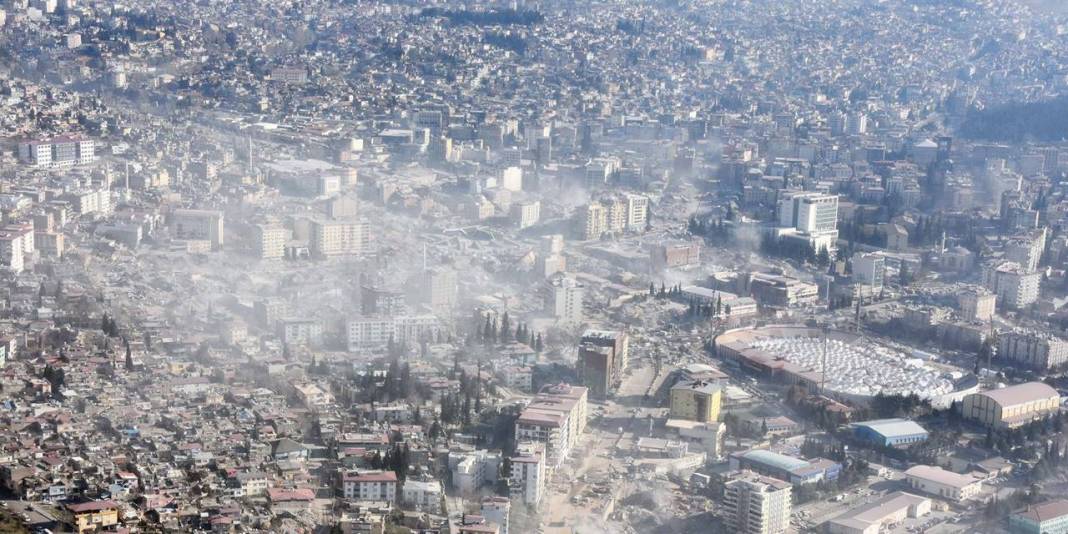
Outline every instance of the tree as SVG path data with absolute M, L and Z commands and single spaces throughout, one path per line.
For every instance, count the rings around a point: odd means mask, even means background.
M 543 342 L 541 333 L 538 333 L 536 338 L 535 340 L 535 344 L 534 348 L 536 352 L 540 353 L 543 349 Z
M 511 327 L 511 323 L 509 315 L 506 310 L 502 317 L 499 338 L 500 342 L 505 343 L 509 342 L 512 336 Z
M 125 367 L 127 371 L 134 371 L 134 364 L 132 356 L 132 353 L 129 341 L 123 336 L 123 342 L 125 346 Z

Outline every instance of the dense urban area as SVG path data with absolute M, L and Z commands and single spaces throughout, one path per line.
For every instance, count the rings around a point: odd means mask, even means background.
M 1068 533 L 1068 91 L 1068 5 L 1056 0 L 455 0 L 0 0 L 0 533 L 565 534 L 771 534 Z

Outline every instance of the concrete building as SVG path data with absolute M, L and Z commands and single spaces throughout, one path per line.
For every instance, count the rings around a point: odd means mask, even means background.
M 722 387 L 717 384 L 699 381 L 680 381 L 670 389 L 670 418 L 675 419 L 680 419 L 705 423 L 718 421 L 720 410 L 722 394 Z
M 94 141 L 83 136 L 71 135 L 73 136 L 62 136 L 51 139 L 26 141 L 19 143 L 18 148 L 19 159 L 25 163 L 35 167 L 44 168 L 60 168 L 91 163 L 96 160 Z
M 1045 332 L 1031 331 L 1010 331 L 997 335 L 997 355 L 998 359 L 1010 362 L 1014 365 L 1042 371 L 1061 366 L 1068 362 L 1068 341 Z
M 253 230 L 254 234 L 254 246 L 257 256 L 262 259 L 279 259 L 284 257 L 285 253 L 285 246 L 289 236 L 289 232 L 285 227 L 274 225 L 256 225 Z
M 862 253 L 858 252 L 853 255 L 852 262 L 852 276 L 854 282 L 867 286 L 877 291 L 883 287 L 884 279 L 886 270 L 885 263 L 885 257 L 877 253 Z
M 392 503 L 396 501 L 398 480 L 396 474 L 391 471 L 367 471 L 342 474 L 342 494 L 346 500 L 360 501 L 387 502 Z
M 586 240 L 599 239 L 607 230 L 607 211 L 605 207 L 598 202 L 591 202 L 578 210 L 577 218 L 578 234 L 581 240 Z
M 814 192 L 798 191 L 786 191 L 781 193 L 777 202 L 777 212 L 778 226 L 774 234 L 779 238 L 805 242 L 815 250 L 826 249 L 831 252 L 835 249 L 837 237 L 838 196 Z
M 538 507 L 544 495 L 548 467 L 544 444 L 537 442 L 518 442 L 516 449 L 516 455 L 511 458 L 511 472 L 509 476 L 509 483 L 510 499 L 534 509 Z
M 346 329 L 348 346 L 350 351 L 357 351 L 364 348 L 385 347 L 391 339 L 396 343 L 416 344 L 425 339 L 434 339 L 441 333 L 441 323 L 435 315 L 415 315 L 413 316 L 381 317 L 362 317 L 349 322 Z
M 995 294 L 998 302 L 1008 309 L 1023 309 L 1038 301 L 1040 292 L 1041 273 L 1028 271 L 1015 262 L 1001 262 L 987 265 L 983 271 L 983 285 Z
M 343 256 L 358 256 L 370 252 L 371 240 L 370 225 L 365 221 L 354 221 L 333 220 L 329 221 L 312 221 L 310 247 L 312 254 L 320 257 Z
M 169 220 L 174 237 L 178 239 L 202 240 L 211 242 L 212 249 L 217 250 L 224 246 L 224 216 L 222 212 L 214 210 L 176 209 L 171 214 Z
M 407 506 L 418 511 L 437 515 L 443 511 L 442 503 L 444 495 L 441 482 L 437 480 L 429 480 L 425 481 L 410 479 L 406 479 L 402 487 L 402 502 Z
M 540 221 L 540 208 L 541 206 L 539 201 L 532 201 L 528 202 L 521 202 L 512 206 L 512 218 L 516 225 L 521 229 L 527 228 L 536 224 Z
M 586 330 L 582 335 L 579 346 L 579 373 L 591 396 L 598 399 L 604 399 L 611 395 L 621 381 L 623 373 L 628 364 L 629 354 L 629 337 L 625 331 Z
M 1043 382 L 1031 382 L 998 389 L 970 394 L 963 399 L 962 413 L 965 418 L 993 427 L 1015 428 L 1047 416 L 1060 408 L 1060 397 L 1056 390 Z
M 456 271 L 450 268 L 439 267 L 427 269 L 422 272 L 421 287 L 421 300 L 437 313 L 447 313 L 458 305 L 458 280 Z
M 1055 499 L 1039 504 L 1028 505 L 1025 509 L 1013 512 L 1008 518 L 1008 531 L 1013 534 L 1068 534 L 1068 499 Z
M 854 434 L 858 439 L 883 447 L 892 447 L 907 446 L 926 441 L 928 437 L 928 433 L 921 425 L 906 419 L 895 418 L 867 421 L 853 424 Z
M 981 490 L 982 481 L 971 476 L 954 473 L 935 466 L 917 465 L 905 471 L 906 479 L 910 487 L 916 490 L 954 502 L 961 502 L 977 496 Z
M 520 414 L 515 423 L 515 441 L 530 441 L 544 443 L 547 465 L 551 468 L 555 468 L 566 458 L 577 443 L 586 426 L 588 388 L 560 384 L 553 386 L 546 386 L 527 406 Z
M 497 524 L 500 529 L 500 534 L 508 534 L 509 517 L 511 506 L 510 500 L 505 497 L 499 497 L 491 496 L 483 498 L 480 507 L 480 513 L 488 521 Z
M 583 307 L 583 299 L 586 287 L 574 278 L 562 274 L 555 276 L 549 280 L 548 289 L 548 296 L 546 303 L 548 313 L 559 322 L 563 324 L 574 325 L 581 324 L 585 318 Z
M 671 268 L 682 267 L 700 264 L 701 244 L 698 240 L 690 242 L 662 243 L 650 247 L 650 261 L 653 269 L 658 272 Z
M 66 504 L 63 509 L 66 522 L 73 526 L 76 533 L 94 532 L 112 527 L 119 524 L 119 504 L 110 500 L 99 500 L 73 504 Z
M 896 491 L 885 496 L 875 502 L 857 507 L 827 523 L 827 534 L 879 534 L 887 526 L 901 523 L 907 518 L 917 518 L 922 517 L 930 513 L 932 504 L 930 499 L 900 491 Z
M 292 318 L 282 319 L 279 326 L 280 334 L 283 343 L 295 345 L 317 345 L 322 342 L 323 326 L 321 322 L 313 319 Z
M 969 321 L 975 320 L 980 321 L 990 321 L 995 315 L 997 296 L 985 290 L 977 289 L 962 292 L 958 298 L 958 303 L 960 310 L 960 314 L 964 320 Z
M 742 534 L 777 534 L 786 532 L 789 527 L 792 510 L 791 486 L 787 483 L 750 472 L 743 472 L 724 484 L 723 516 L 730 531 Z
M 475 495 L 481 488 L 496 483 L 502 460 L 500 452 L 480 449 L 469 452 L 450 452 L 448 460 L 450 470 L 452 474 L 452 485 L 460 494 L 466 496 Z

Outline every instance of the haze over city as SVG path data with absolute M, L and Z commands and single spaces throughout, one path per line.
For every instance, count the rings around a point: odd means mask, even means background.
M 1068 3 L 1060 0 L 634 0 L 482 1 L 358 0 L 0 0 L 0 533 L 611 534 L 1068 534 L 1068 73 Z

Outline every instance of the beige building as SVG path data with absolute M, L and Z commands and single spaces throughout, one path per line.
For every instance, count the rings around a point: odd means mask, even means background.
M 1058 410 L 1060 405 L 1060 397 L 1056 390 L 1043 382 L 1031 382 L 998 389 L 971 394 L 964 398 L 962 408 L 963 417 L 989 426 L 1015 428 L 1044 417 Z
M 276 259 L 283 258 L 285 254 L 285 246 L 289 236 L 288 230 L 284 227 L 273 225 L 258 225 L 254 227 L 256 253 L 262 259 Z
M 367 253 L 370 249 L 370 225 L 364 221 L 312 221 L 310 248 L 313 254 L 320 257 L 359 255 Z
M 827 530 L 829 534 L 879 534 L 885 526 L 898 524 L 908 518 L 920 518 L 931 512 L 931 499 L 899 491 L 887 495 L 875 502 L 857 507 L 827 523 Z
M 935 466 L 917 465 L 905 471 L 907 482 L 911 488 L 928 494 L 935 495 L 950 501 L 959 502 L 973 498 L 981 492 L 982 481 L 968 475 L 961 475 Z
M 958 296 L 958 302 L 961 316 L 966 320 L 990 321 L 994 315 L 996 307 L 996 295 L 985 290 L 977 289 L 963 292 Z

